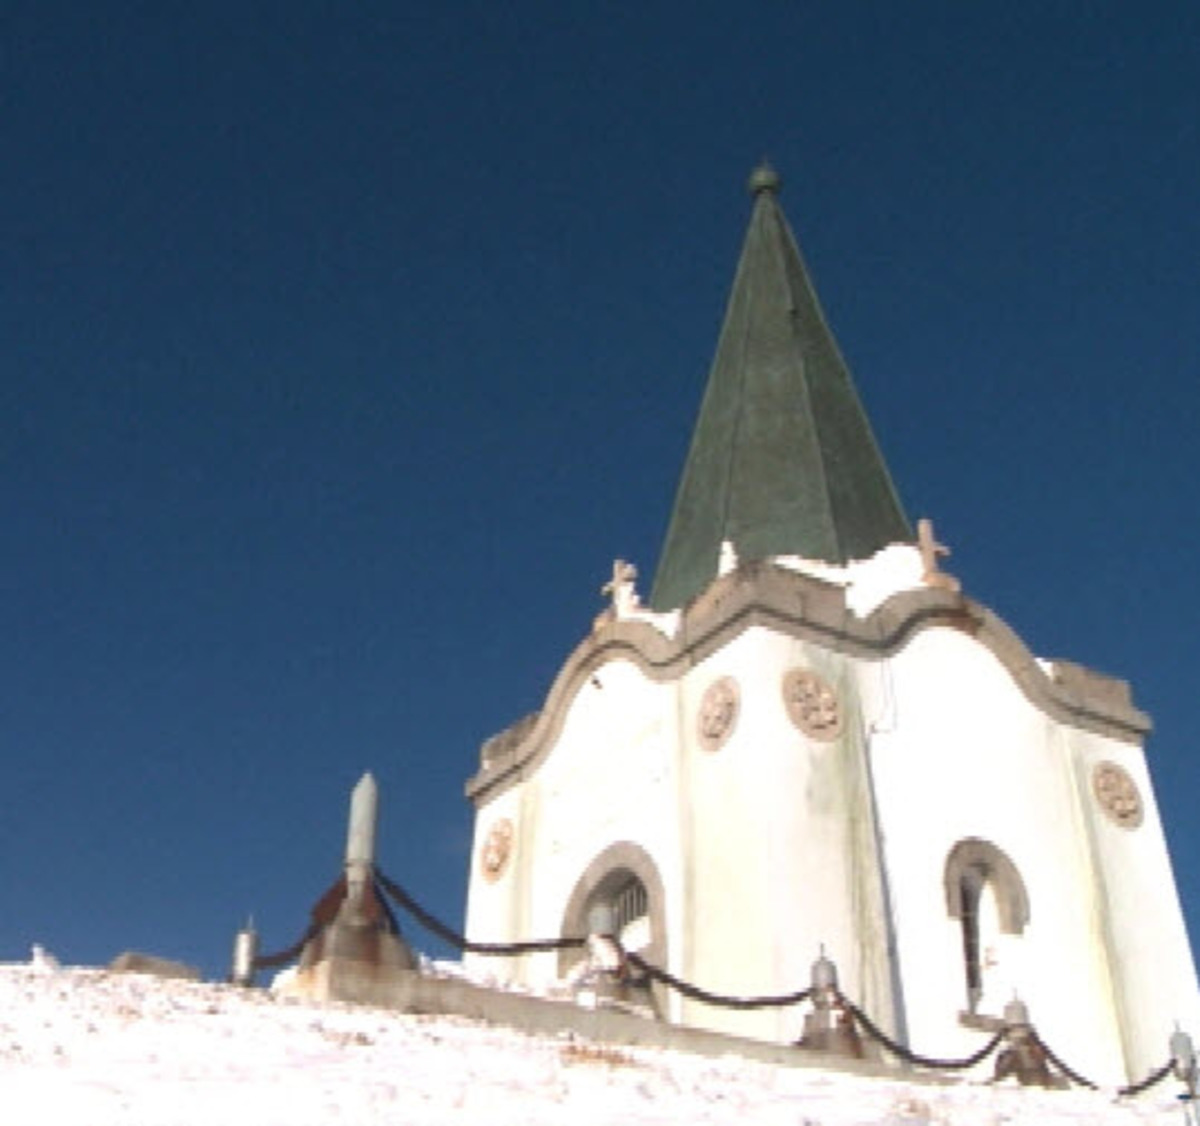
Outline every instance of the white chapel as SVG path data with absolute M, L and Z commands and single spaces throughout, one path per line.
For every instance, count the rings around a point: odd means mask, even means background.
M 467 936 L 487 943 L 582 934 L 597 903 L 611 907 L 625 948 L 709 991 L 750 996 L 802 989 L 822 948 L 837 964 L 842 990 L 890 1034 L 923 1054 L 964 1055 L 984 1044 L 1015 994 L 1027 1005 L 1038 1032 L 1080 1071 L 1104 1083 L 1134 1082 L 1163 1061 L 1175 1022 L 1200 1033 L 1197 980 L 1143 747 L 1151 723 L 1132 703 L 1128 685 L 1075 663 L 1043 659 L 939 566 L 943 553 L 928 522 L 910 525 L 779 201 L 779 178 L 765 165 L 751 176 L 752 213 L 706 389 L 650 593 L 639 597 L 634 568 L 618 560 L 608 588 L 612 603 L 565 660 L 540 710 L 485 743 L 467 792 L 477 811 L 467 914 Z M 788 1043 L 801 1034 L 796 1008 L 734 1012 L 664 991 L 653 998 L 662 1019 Z M 485 967 L 533 986 L 556 979 L 568 968 L 565 953 L 539 953 Z

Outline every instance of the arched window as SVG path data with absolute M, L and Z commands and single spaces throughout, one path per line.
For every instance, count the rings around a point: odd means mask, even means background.
M 977 868 L 967 868 L 958 880 L 960 899 L 960 917 L 969 1011 L 975 1012 L 982 993 L 982 978 L 980 952 L 979 914 L 980 898 L 986 882 Z
M 577 881 L 563 915 L 562 935 L 572 937 L 586 935 L 588 928 L 588 917 L 594 907 L 603 904 L 612 910 L 617 934 L 626 950 L 638 953 L 652 964 L 666 967 L 667 950 L 664 889 L 657 867 L 647 852 L 633 842 L 623 841 L 611 845 L 594 858 Z M 565 950 L 560 953 L 559 974 L 564 977 L 581 955 L 578 950 Z
M 1020 936 L 1029 920 L 1029 904 L 1026 889 L 1017 868 L 1006 854 L 990 842 L 977 838 L 968 838 L 957 842 L 947 857 L 944 876 L 948 915 L 958 920 L 961 928 L 964 972 L 969 1013 L 973 1014 L 986 1009 L 1000 1010 L 1009 997 L 1000 995 L 1005 988 L 1015 987 L 1014 952 L 1003 936 Z

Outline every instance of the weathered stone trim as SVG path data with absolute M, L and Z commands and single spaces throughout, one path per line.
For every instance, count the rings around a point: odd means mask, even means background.
M 609 660 L 631 660 L 648 678 L 660 682 L 675 680 L 751 627 L 760 626 L 852 656 L 880 660 L 900 651 L 921 630 L 938 627 L 961 629 L 991 651 L 1030 702 L 1051 717 L 1065 724 L 1140 746 L 1151 720 L 1131 704 L 1125 683 L 1067 662 L 1055 662 L 1049 676 L 1018 636 L 989 609 L 957 592 L 934 588 L 906 591 L 892 597 L 864 620 L 847 610 L 843 588 L 768 563 L 754 561 L 715 581 L 685 609 L 675 638 L 668 638 L 646 623 L 627 620 L 610 621 L 581 642 L 568 658 L 547 695 L 546 704 L 521 737 L 499 736 L 487 742 L 488 754 L 482 768 L 466 785 L 466 794 L 478 807 L 533 773 L 556 742 L 571 700 L 583 684 Z
M 652 964 L 664 967 L 668 966 L 668 952 L 664 885 L 658 868 L 651 856 L 641 846 L 629 841 L 619 841 L 607 847 L 591 861 L 575 885 L 563 915 L 560 933 L 565 938 L 587 934 L 588 927 L 587 915 L 591 900 L 600 891 L 610 891 L 626 877 L 631 874 L 639 879 L 647 892 L 651 940 L 650 944 L 638 952 Z M 650 986 L 646 999 L 650 1001 L 655 1012 L 660 1015 L 668 1012 L 668 995 L 660 982 Z M 584 954 L 578 948 L 559 951 L 558 977 L 563 979 Z
M 1021 934 L 1030 919 L 1030 905 L 1024 882 L 1017 868 L 1007 854 L 990 842 L 979 838 L 968 838 L 958 841 L 948 855 L 945 867 L 944 878 L 947 911 L 950 917 L 957 919 L 962 917 L 964 876 L 971 870 L 977 871 L 994 888 L 1001 932 L 1009 934 Z
M 652 941 L 648 947 L 640 952 L 653 965 L 668 966 L 666 932 L 665 888 L 657 865 L 644 848 L 630 841 L 619 841 L 607 847 L 592 860 L 577 881 L 565 909 L 560 934 L 566 938 L 587 934 L 587 911 L 589 899 L 618 873 L 629 873 L 638 878 L 647 890 Z M 566 971 L 581 955 L 579 950 L 565 950 L 560 952 L 559 976 L 564 977 Z

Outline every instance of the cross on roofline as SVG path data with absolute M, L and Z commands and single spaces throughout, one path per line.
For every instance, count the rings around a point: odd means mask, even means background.
M 948 557 L 951 553 L 951 548 L 937 541 L 931 518 L 923 517 L 918 520 L 918 546 L 921 556 L 923 568 L 922 580 L 929 585 L 953 591 L 957 591 L 962 587 L 958 579 L 940 570 L 939 565 L 939 557 Z

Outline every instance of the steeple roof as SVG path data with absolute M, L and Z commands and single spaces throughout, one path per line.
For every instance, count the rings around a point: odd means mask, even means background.
M 786 553 L 839 564 L 869 556 L 890 543 L 914 538 L 846 365 L 829 328 L 802 257 L 778 201 L 779 176 L 765 163 L 750 176 L 753 209 L 706 389 L 658 565 L 650 600 L 655 609 L 665 610 L 688 602 L 716 576 L 721 541 L 729 539 L 743 562 Z

